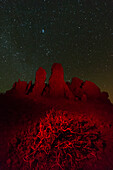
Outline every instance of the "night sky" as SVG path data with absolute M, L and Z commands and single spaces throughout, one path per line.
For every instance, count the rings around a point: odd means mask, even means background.
M 57 62 L 62 64 L 64 69 L 65 75 L 65 80 L 69 80 L 73 77 L 78 77 L 84 80 L 88 80 L 93 82 L 97 85 L 103 90 L 109 92 L 110 98 L 113 102 L 113 0 L 30 0 L 0 0 L 0 92 L 4 92 L 12 87 L 12 84 L 19 79 L 29 82 L 31 79 L 34 83 L 35 77 L 35 72 L 40 66 L 46 69 L 47 75 L 47 82 L 51 72 L 51 67 L 53 63 Z

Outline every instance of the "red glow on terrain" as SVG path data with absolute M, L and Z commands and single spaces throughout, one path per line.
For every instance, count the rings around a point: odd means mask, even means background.
M 90 81 L 83 81 L 76 77 L 73 77 L 71 82 L 65 82 L 63 69 L 61 64 L 56 63 L 52 66 L 49 84 L 45 83 L 46 77 L 46 71 L 40 67 L 36 73 L 35 83 L 22 81 L 15 82 L 11 90 L 7 91 L 4 95 L 0 94 L 0 170 L 76 170 L 112 170 L 113 168 L 113 104 L 109 101 L 109 96 L 107 92 L 101 92 L 100 88 Z
M 56 168 L 65 169 L 77 169 L 82 168 L 83 165 L 87 167 L 87 164 L 89 160 L 93 163 L 95 160 L 100 159 L 102 153 L 106 146 L 106 142 L 104 141 L 103 132 L 102 133 L 103 128 L 99 126 L 99 122 L 90 117 L 81 115 L 69 115 L 68 112 L 56 111 L 53 108 L 46 116 L 45 118 L 40 121 L 40 123 L 35 122 L 33 125 L 29 125 L 27 131 L 22 131 L 11 140 L 10 145 L 10 152 L 9 156 L 12 161 L 11 167 L 9 166 L 11 169 L 15 169 L 21 165 L 22 169 L 24 167 L 34 169 L 32 168 L 43 169 L 58 169 Z

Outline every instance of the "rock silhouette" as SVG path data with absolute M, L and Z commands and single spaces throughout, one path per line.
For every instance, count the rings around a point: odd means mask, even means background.
M 34 84 L 33 85 L 31 80 L 27 85 L 27 82 L 18 80 L 20 81 L 14 83 L 13 88 L 6 93 L 13 94 L 26 95 L 30 97 L 31 96 L 35 98 L 38 97 L 42 96 L 43 97 L 62 98 L 66 98 L 70 100 L 80 100 L 84 102 L 85 102 L 88 100 L 100 100 L 104 102 L 109 100 L 108 98 L 109 96 L 107 92 L 101 92 L 100 88 L 97 85 L 90 81 L 84 81 L 76 77 L 73 77 L 71 82 L 65 82 L 64 79 L 64 71 L 62 65 L 58 63 L 54 63 L 52 66 L 51 71 L 51 75 L 49 79 L 49 84 L 45 83 L 46 77 L 46 71 L 41 67 L 37 70 Z

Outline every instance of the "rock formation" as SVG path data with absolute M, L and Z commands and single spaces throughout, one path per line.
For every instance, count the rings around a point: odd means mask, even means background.
M 61 64 L 54 63 L 51 70 L 51 75 L 49 81 L 49 95 L 55 97 L 53 96 L 60 97 L 58 96 L 63 97 L 64 97 L 64 72 Z
M 45 91 L 46 91 L 47 96 L 59 98 L 57 97 L 65 97 L 70 99 L 74 99 L 74 95 L 72 93 L 69 89 L 67 85 L 64 80 L 64 73 L 62 65 L 57 63 L 54 63 L 51 70 L 51 75 L 49 80 L 49 84 L 46 89 Z
M 70 89 L 74 95 L 75 97 L 79 97 L 77 98 L 83 101 L 86 101 L 88 99 L 97 99 L 101 96 L 101 92 L 99 88 L 100 87 L 98 87 L 92 82 L 88 81 L 82 82 L 84 81 L 76 77 L 74 77 L 73 79 L 72 77 L 72 81 L 69 85 L 69 82 L 68 85 Z
M 13 85 L 12 89 L 9 91 L 7 92 L 10 93 L 19 95 L 23 95 L 26 94 L 27 82 L 25 81 L 20 81 L 20 78 L 17 83 L 16 81 Z
M 51 73 L 51 75 L 49 79 L 49 84 L 45 83 L 46 77 L 46 71 L 41 67 L 37 70 L 36 75 L 35 82 L 33 85 L 31 80 L 27 85 L 27 82 L 18 80 L 20 81 L 14 83 L 13 86 L 13 88 L 6 93 L 11 94 L 15 94 L 32 96 L 34 98 L 42 96 L 43 97 L 64 98 L 65 98 L 73 100 L 80 100 L 84 102 L 85 102 L 88 100 L 99 100 L 104 102 L 109 101 L 108 97 L 109 97 L 108 93 L 104 92 L 101 92 L 99 87 L 95 86 L 97 85 L 92 82 L 88 81 L 84 81 L 76 77 L 72 78 L 71 84 L 70 82 L 65 82 L 64 79 L 64 73 L 62 65 L 58 63 L 54 63 L 52 66 Z
M 30 81 L 27 86 L 26 90 L 26 94 L 29 94 L 32 90 L 32 81 Z
M 109 99 L 109 94 L 106 92 L 102 92 L 100 98 L 100 100 L 105 101 L 109 100 L 108 97 Z
M 34 96 L 41 96 L 43 91 L 45 87 L 46 73 L 46 72 L 41 66 L 37 71 L 36 73 L 35 82 L 32 92 Z
M 83 94 L 82 86 L 83 80 L 80 79 L 76 77 L 75 77 L 71 79 L 73 80 L 72 81 L 70 85 L 68 85 L 70 89 L 76 98 L 82 99 L 81 98 Z
M 84 94 L 86 94 L 87 98 L 92 99 L 96 99 L 100 97 L 101 93 L 100 88 L 95 85 L 94 83 L 89 81 L 85 81 L 83 84 L 82 89 Z

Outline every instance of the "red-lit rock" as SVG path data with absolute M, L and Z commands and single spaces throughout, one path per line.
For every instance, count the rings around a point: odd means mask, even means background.
M 99 87 L 97 87 L 94 83 L 89 81 L 85 81 L 82 87 L 83 93 L 86 94 L 87 98 L 91 99 L 95 99 L 100 97 L 101 93 Z
M 62 65 L 57 63 L 54 63 L 51 70 L 51 75 L 49 80 L 49 84 L 46 89 L 45 88 L 46 94 L 47 96 L 56 97 L 65 97 L 71 99 L 73 98 L 74 100 L 74 97 L 72 93 L 69 89 L 67 85 L 64 80 L 64 73 Z
M 47 84 L 45 84 L 45 89 L 44 87 L 43 94 L 41 95 L 48 97 L 49 95 L 49 85 Z
M 32 81 L 30 81 L 27 86 L 26 90 L 26 94 L 30 94 L 29 93 L 32 89 Z
M 83 82 L 84 81 L 76 77 L 74 77 L 73 79 L 72 77 L 72 81 L 70 85 L 68 82 L 68 86 L 74 95 L 74 96 L 79 98 L 80 100 L 83 94 L 82 86 Z
M 83 94 L 81 98 L 81 101 L 86 102 L 87 101 L 87 97 L 86 94 Z
M 57 98 L 66 98 L 74 100 L 80 100 L 84 102 L 85 102 L 89 99 L 90 100 L 97 99 L 101 101 L 109 101 L 108 97 L 109 97 L 108 93 L 104 92 L 101 93 L 100 89 L 92 82 L 88 81 L 82 82 L 84 81 L 76 77 L 72 78 L 71 84 L 70 82 L 65 82 L 64 79 L 64 73 L 62 65 L 58 63 L 54 63 L 51 70 L 51 75 L 49 79 L 49 84 L 47 84 L 45 83 L 46 77 L 46 71 L 41 67 L 37 70 L 36 75 L 35 82 L 33 85 L 31 80 L 27 85 L 27 82 L 18 80 L 20 81 L 14 83 L 13 87 L 11 90 L 7 91 L 7 94 L 17 94 L 17 96 L 20 95 L 27 95 L 33 98 L 35 98 L 39 96 L 43 96 Z
M 13 87 L 11 91 L 12 93 L 25 94 L 26 93 L 27 83 L 26 81 L 20 81 L 20 78 L 17 83 L 16 81 L 13 85 Z
M 71 87 L 72 91 L 73 91 L 78 88 L 80 88 L 83 82 L 84 81 L 76 77 L 74 77 L 73 79 L 72 77 Z
M 69 88 L 67 84 L 64 84 L 64 94 L 65 98 L 67 98 L 72 100 L 76 99 L 75 98 L 73 94 Z
M 46 71 L 41 67 L 37 70 L 36 74 L 35 83 L 33 89 L 33 95 L 37 96 L 41 96 L 43 91 L 45 87 L 46 73 Z
M 70 87 L 71 83 L 69 81 L 65 83 L 67 84 L 67 85 L 70 90 Z
M 71 83 L 65 83 L 63 70 L 61 64 L 54 64 L 52 68 L 52 74 L 48 84 L 45 83 L 46 75 L 45 71 L 41 68 L 37 71 L 36 76 L 35 85 L 30 81 L 28 84 L 19 80 L 18 82 L 14 83 L 13 87 L 9 94 L 15 94 L 13 95 L 0 95 L 0 144 L 0 169 L 46 169 L 92 169 L 92 170 L 99 169 L 113 169 L 113 104 L 111 104 L 108 98 L 108 93 L 104 92 L 101 93 L 99 88 L 93 83 L 88 81 L 84 82 L 77 78 L 73 78 Z M 66 102 L 65 98 L 70 98 Z M 43 96 L 38 98 L 39 94 Z M 70 99 L 78 100 L 76 102 Z M 59 97 L 63 97 L 60 100 Z M 74 92 L 74 95 L 71 93 Z
M 49 81 L 49 95 L 53 97 L 57 97 L 61 96 L 59 97 L 64 97 L 64 73 L 63 68 L 61 64 L 54 63 L 51 70 L 51 75 Z
M 109 94 L 106 92 L 102 92 L 100 98 L 102 101 L 107 101 L 109 97 Z

